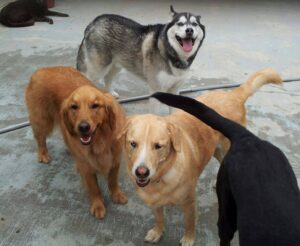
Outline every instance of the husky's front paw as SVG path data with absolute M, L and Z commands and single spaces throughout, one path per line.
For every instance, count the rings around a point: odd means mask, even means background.
M 194 244 L 194 238 L 192 237 L 193 238 L 185 236 L 181 239 L 180 244 L 182 246 L 193 246 Z
M 118 93 L 116 91 L 112 90 L 109 91 L 109 92 L 114 98 L 118 99 L 120 97 Z
M 153 228 L 148 231 L 146 236 L 144 240 L 145 240 L 145 242 L 153 243 L 157 243 L 160 239 L 163 233 L 162 229 L 161 231 L 155 228 L 155 227 Z

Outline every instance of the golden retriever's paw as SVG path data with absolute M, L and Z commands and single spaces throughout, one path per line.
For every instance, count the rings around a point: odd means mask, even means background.
M 90 213 L 98 219 L 103 219 L 105 215 L 106 211 L 105 207 L 102 201 L 101 200 L 97 200 L 93 202 L 91 207 L 90 209 Z
M 49 164 L 51 160 L 51 157 L 47 154 L 42 154 L 38 155 L 38 161 L 42 163 Z
M 194 244 L 194 237 L 189 237 L 185 236 L 181 239 L 180 244 L 182 246 L 193 246 Z
M 114 203 L 121 204 L 126 204 L 128 201 L 128 199 L 126 195 L 122 191 L 118 191 L 113 194 L 112 195 L 112 200 Z
M 144 240 L 146 242 L 153 243 L 157 243 L 160 239 L 163 233 L 164 232 L 156 229 L 157 228 L 153 228 L 148 231 L 146 236 Z

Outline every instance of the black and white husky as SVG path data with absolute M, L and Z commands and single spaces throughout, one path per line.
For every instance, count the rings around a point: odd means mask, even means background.
M 79 49 L 77 59 L 77 69 L 94 82 L 104 79 L 106 89 L 118 98 L 118 94 L 111 87 L 113 77 L 123 68 L 142 78 L 148 82 L 150 88 L 150 92 L 161 91 L 176 93 L 179 87 L 183 82 L 184 76 L 192 63 L 205 37 L 205 27 L 200 22 L 200 16 L 185 12 L 181 13 L 176 13 L 171 5 L 172 21 L 166 24 L 146 25 L 142 25 L 130 19 L 117 15 L 107 14 L 99 16 L 88 25 L 85 31 L 84 37 Z

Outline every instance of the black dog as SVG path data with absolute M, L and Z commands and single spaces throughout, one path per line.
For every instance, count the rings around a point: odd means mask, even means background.
M 281 150 L 270 143 L 262 140 L 254 135 L 242 126 L 232 121 L 221 116 L 217 112 L 203 104 L 191 98 L 164 93 L 156 93 L 151 96 L 166 104 L 182 109 L 198 118 L 211 127 L 220 132 L 231 141 L 231 146 L 227 154 L 224 158 L 218 173 L 217 182 L 217 192 L 219 204 L 219 217 L 218 224 L 220 240 L 222 246 L 229 245 L 236 230 L 239 231 L 240 246 L 300 246 L 300 194 L 295 175 L 289 162 Z
M 68 17 L 69 15 L 53 11 L 49 11 L 47 5 L 47 1 L 43 0 L 20 0 L 10 3 L 3 8 L 0 13 L 0 22 L 4 25 L 8 27 L 21 27 L 32 26 L 37 21 L 43 22 L 47 22 L 52 25 L 54 21 L 46 16 L 53 16 Z

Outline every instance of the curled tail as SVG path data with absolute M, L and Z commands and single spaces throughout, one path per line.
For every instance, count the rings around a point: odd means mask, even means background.
M 249 97 L 258 89 L 264 85 L 270 83 L 277 84 L 281 84 L 282 80 L 280 76 L 276 71 L 271 68 L 267 68 L 257 72 L 252 75 L 239 87 L 233 90 L 233 92 L 239 93 L 243 98 L 246 101 L 248 97 Z
M 182 96 L 170 94 L 169 93 L 157 92 L 150 96 L 157 99 L 161 102 L 171 106 L 179 108 L 191 114 L 211 127 L 216 130 L 222 133 L 226 137 L 233 141 L 235 138 L 245 134 L 251 134 L 247 129 L 237 123 L 222 116 L 214 110 L 202 103 L 194 99 Z

